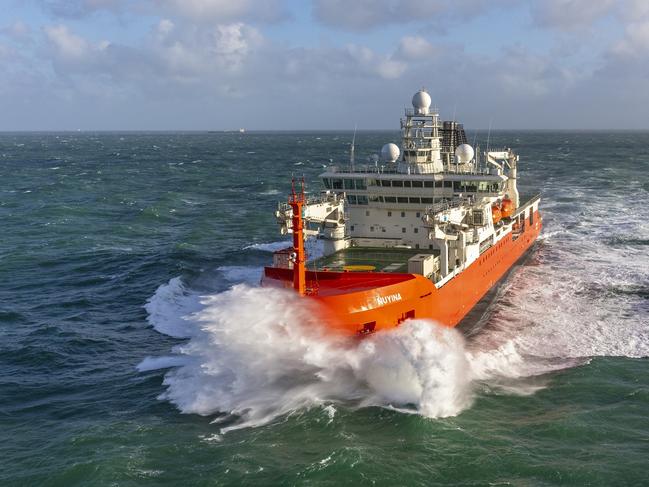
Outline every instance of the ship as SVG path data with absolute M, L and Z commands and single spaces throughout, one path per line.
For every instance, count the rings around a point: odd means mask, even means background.
M 402 144 L 386 143 L 379 154 L 362 164 L 355 163 L 353 141 L 348 165 L 328 165 L 319 178 L 324 186 L 318 195 L 307 197 L 303 181 L 294 180 L 288 201 L 279 203 L 275 215 L 283 235 L 292 234 L 292 245 L 273 253 L 273 265 L 264 268 L 261 286 L 289 288 L 303 297 L 330 331 L 348 335 L 363 336 L 397 327 L 408 319 L 427 319 L 448 327 L 455 327 L 533 246 L 542 228 L 539 194 L 521 198 L 517 186 L 519 156 L 510 148 L 487 149 L 483 151 L 468 144 L 462 123 L 441 120 L 437 109 L 431 106 L 431 96 L 424 88 L 415 93 L 400 122 Z M 307 260 L 304 240 L 312 236 L 322 241 L 322 256 Z

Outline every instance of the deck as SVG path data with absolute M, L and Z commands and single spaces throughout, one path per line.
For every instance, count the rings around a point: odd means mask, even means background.
M 307 269 L 311 270 L 315 269 L 320 270 L 358 272 L 373 272 L 408 273 L 408 260 L 412 257 L 418 254 L 432 254 L 437 252 L 432 250 L 424 249 L 385 248 L 353 247 L 341 250 L 333 254 L 321 258 L 307 264 Z

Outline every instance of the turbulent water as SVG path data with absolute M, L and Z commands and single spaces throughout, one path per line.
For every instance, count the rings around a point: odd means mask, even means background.
M 445 329 L 425 320 L 410 320 L 398 329 L 359 341 L 328 336 L 303 301 L 288 292 L 258 288 L 262 265 L 270 263 L 272 251 L 283 246 L 271 212 L 288 191 L 290 175 L 304 175 L 313 191 L 323 166 L 346 158 L 351 133 L 120 133 L 0 134 L 0 403 L 0 485 L 8 485 L 514 485 L 648 485 L 649 431 L 649 221 L 644 210 L 649 204 L 649 133 L 529 132 L 492 133 L 490 146 L 509 145 L 521 153 L 520 186 L 524 194 L 542 193 L 543 234 L 525 262 L 515 268 L 486 305 L 459 330 Z M 357 134 L 357 154 L 369 155 L 397 136 L 394 132 Z

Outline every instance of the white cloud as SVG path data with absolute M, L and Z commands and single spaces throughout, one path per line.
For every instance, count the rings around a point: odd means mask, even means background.
M 110 11 L 114 13 L 118 13 L 124 10 L 130 4 L 134 2 L 131 0 L 44 0 L 41 5 L 47 10 L 58 17 L 67 18 L 80 18 L 85 17 L 99 11 Z
M 637 22 L 627 25 L 624 38 L 615 43 L 610 50 L 612 54 L 628 58 L 645 58 L 649 52 L 649 20 L 642 22 Z
M 273 22 L 284 19 L 287 15 L 280 0 L 152 0 L 154 6 L 165 11 L 200 22 L 225 22 L 243 19 L 247 20 Z
M 401 39 L 398 46 L 396 54 L 398 57 L 409 60 L 425 60 L 435 55 L 436 51 L 435 47 L 427 40 L 420 36 L 406 36 Z
M 594 22 L 608 15 L 613 11 L 617 4 L 615 0 L 542 0 L 533 4 L 532 11 L 532 16 L 535 22 L 542 27 L 553 28 L 565 31 L 572 31 L 590 28 Z
M 466 19 L 478 16 L 489 10 L 494 10 L 513 3 L 516 0 L 457 0 L 451 1 L 423 0 L 313 0 L 313 14 L 316 19 L 326 25 L 347 30 L 368 30 L 391 24 L 419 22 L 435 22 L 441 25 L 451 19 L 461 18 Z
M 70 32 L 67 26 L 59 24 L 60 25 L 48 26 L 44 27 L 44 31 L 48 39 L 56 50 L 57 55 L 66 60 L 78 60 L 85 57 L 90 49 L 90 45 L 85 39 Z
M 11 24 L 4 27 L 0 28 L 0 33 L 5 35 L 13 40 L 17 42 L 23 43 L 30 42 L 32 33 L 31 27 L 27 24 L 20 20 L 16 20 Z

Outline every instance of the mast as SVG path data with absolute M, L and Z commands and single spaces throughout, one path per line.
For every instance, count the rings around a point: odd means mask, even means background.
M 300 191 L 296 193 L 295 182 L 295 178 L 292 181 L 292 191 L 288 202 L 292 209 L 293 250 L 294 249 L 293 288 L 301 295 L 306 295 L 306 289 L 305 254 L 304 245 L 303 228 L 302 209 L 305 202 L 304 181 L 302 178 Z

